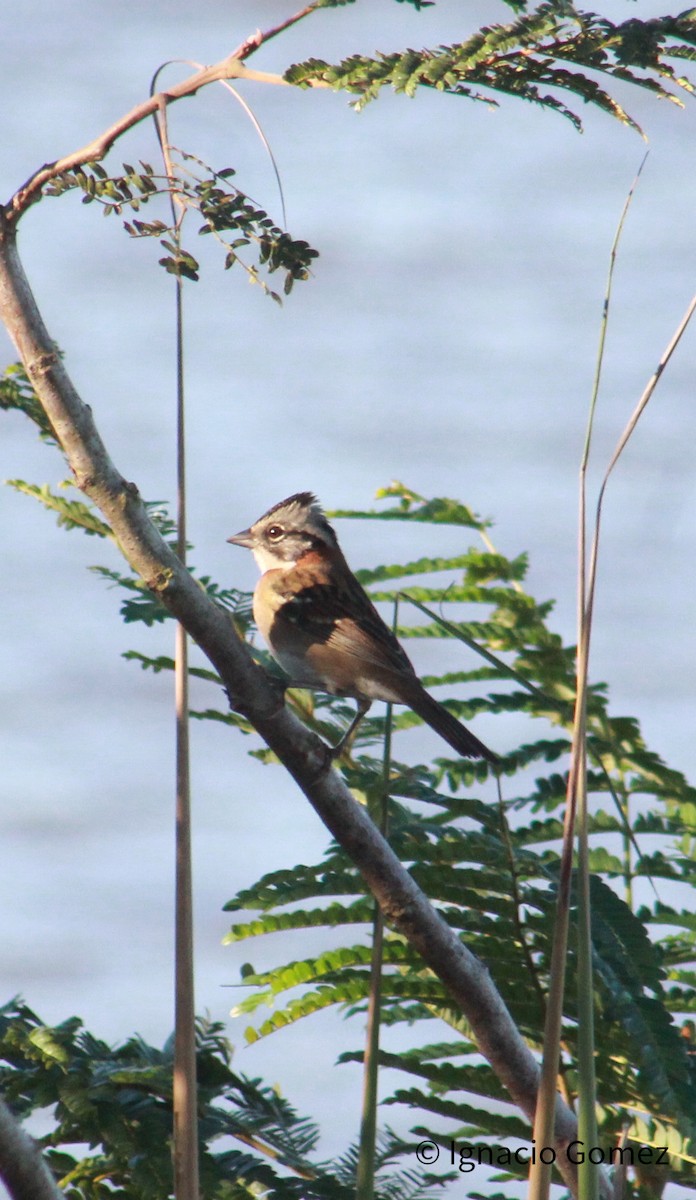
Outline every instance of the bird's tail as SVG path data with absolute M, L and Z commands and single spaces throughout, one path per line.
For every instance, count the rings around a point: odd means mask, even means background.
M 498 764 L 499 758 L 478 739 L 455 717 L 441 704 L 430 695 L 419 683 L 418 688 L 404 701 L 454 749 L 463 757 L 483 758 L 494 764 Z

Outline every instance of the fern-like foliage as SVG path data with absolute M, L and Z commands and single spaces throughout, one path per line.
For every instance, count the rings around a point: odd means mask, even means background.
M 412 713 L 397 709 L 388 787 L 391 845 L 444 917 L 489 968 L 516 1022 L 533 1050 L 541 1047 L 575 685 L 575 651 L 550 628 L 551 602 L 538 601 L 525 590 L 526 557 L 500 555 L 491 540 L 490 523 L 453 499 L 422 497 L 397 483 L 379 493 L 386 508 L 333 516 L 412 522 L 414 544 L 422 539 L 424 524 L 450 528 L 452 549 L 435 557 L 420 553 L 403 564 L 386 563 L 359 574 L 377 604 L 399 605 L 401 638 L 449 644 L 448 670 L 424 679 L 454 712 L 467 721 L 487 722 L 483 737 L 500 753 L 504 802 L 496 802 L 488 763 L 452 758 L 443 746 L 434 764 L 418 766 L 401 759 L 407 730 L 421 724 Z M 607 687 L 594 683 L 588 703 L 591 871 L 598 1048 L 596 1065 L 603 1145 L 616 1145 L 627 1127 L 629 1149 L 643 1142 L 669 1148 L 672 1178 L 693 1189 L 696 1139 L 696 975 L 694 971 L 696 924 L 689 899 L 695 876 L 696 790 L 644 743 L 637 721 L 610 711 Z M 372 904 L 352 863 L 333 845 L 323 860 L 269 873 L 237 894 L 226 907 L 236 915 L 228 941 L 248 944 L 261 935 L 306 932 L 307 951 L 261 971 L 244 964 L 236 1013 L 248 1021 L 248 1040 L 264 1037 L 328 1007 L 362 1015 L 369 989 L 369 938 Z M 446 1143 L 452 1132 L 485 1145 L 508 1137 L 529 1148 L 530 1130 L 506 1098 L 487 1064 L 481 1062 L 466 1025 L 444 989 L 400 936 L 386 932 L 382 986 L 383 1024 L 423 1029 L 418 1046 L 407 1053 L 383 1048 L 382 1063 L 404 1076 L 385 1101 L 413 1111 L 413 1131 Z M 382 751 L 386 720 L 375 714 L 364 721 L 343 771 L 357 801 L 376 809 L 384 793 Z M 350 702 L 293 690 L 288 700 L 319 735 L 337 741 L 352 713 Z M 572 1102 L 576 1089 L 575 951 L 571 939 L 562 1071 L 564 1092 Z M 100 573 L 126 595 L 125 617 L 157 625 L 151 599 L 139 580 L 102 568 Z M 200 578 L 212 598 L 232 610 L 238 629 L 254 637 L 247 597 Z M 219 681 L 212 670 L 191 669 L 212 688 L 210 706 L 195 715 L 232 724 L 250 734 L 249 724 L 218 702 Z M 169 670 L 171 658 L 140 653 L 129 656 L 151 670 Z M 415 1143 L 394 1141 L 390 1156 L 412 1156 Z M 167 537 L 174 532 L 162 504 L 152 508 Z M 525 1170 L 513 1156 L 505 1169 L 512 1179 Z M 89 511 L 73 523 L 91 533 Z M 255 756 L 272 763 L 271 751 L 254 749 Z M 54 508 L 38 488 L 30 493 Z M 343 1059 L 361 1058 L 357 1049 Z
M 0 410 L 21 412 L 33 422 L 42 440 L 51 445 L 57 445 L 55 434 L 42 406 L 40 403 L 21 363 L 15 363 L 7 367 L 0 379 Z
M 40 1110 L 45 1133 L 38 1139 L 51 1172 L 67 1200 L 172 1200 L 173 1037 L 159 1050 L 135 1035 L 115 1048 L 85 1031 L 79 1018 L 71 1017 L 54 1027 L 47 1026 L 19 999 L 0 1007 L 0 1086 L 6 1101 L 20 1119 Z M 231 1047 L 219 1023 L 198 1019 L 197 1040 L 201 1194 L 216 1200 L 255 1200 L 260 1194 L 279 1200 L 351 1200 L 355 1193 L 355 1152 L 351 1146 L 335 1163 L 323 1162 L 317 1153 L 319 1131 L 314 1122 L 300 1115 L 279 1091 L 231 1070 Z M 420 1200 L 433 1195 L 441 1182 L 418 1170 L 395 1171 L 389 1166 L 400 1143 L 386 1132 L 379 1148 L 380 1181 L 375 1200 Z
M 465 647 L 480 644 L 488 657 L 425 682 L 450 689 L 448 706 L 464 719 L 497 713 L 501 733 L 485 736 L 498 751 L 507 729 L 511 744 L 502 759 L 504 804 L 497 804 L 478 782 L 488 777 L 488 765 L 442 758 L 429 768 L 392 760 L 388 787 L 391 845 L 448 922 L 488 966 L 520 1030 L 534 1049 L 541 1049 L 574 692 L 574 650 L 549 629 L 550 604 L 537 602 L 524 591 L 525 558 L 506 559 L 490 544 L 489 524 L 452 500 L 425 500 L 398 484 L 382 493 L 398 503 L 385 511 L 339 515 L 449 524 L 456 547 L 459 533 L 475 531 L 484 539 L 483 548 L 376 568 L 360 576 L 378 602 L 413 598 L 432 618 L 401 624 L 401 638 L 452 638 L 451 663 L 472 657 Z M 604 1146 L 616 1146 L 626 1125 L 635 1156 L 642 1141 L 670 1148 L 672 1177 L 694 1188 L 696 1073 L 693 1044 L 695 926 L 686 891 L 694 876 L 695 790 L 643 743 L 637 722 L 610 713 L 606 686 L 593 685 L 589 710 L 593 932 L 598 1039 L 597 1074 Z M 246 1037 L 255 1041 L 333 1005 L 350 1015 L 364 1012 L 369 986 L 369 930 L 372 910 L 356 870 L 335 845 L 322 862 L 271 873 L 236 895 L 226 907 L 238 916 L 228 936 L 231 944 L 304 928 L 312 948 L 325 927 L 328 946 L 259 972 L 245 965 L 236 1015 L 251 1018 Z M 480 1062 L 465 1025 L 445 990 L 399 935 L 386 935 L 381 1011 L 385 1027 L 407 1024 L 453 1031 L 454 1039 L 424 1034 L 422 1048 L 401 1054 L 383 1049 L 381 1063 L 405 1076 L 385 1102 L 414 1110 L 414 1134 L 446 1143 L 452 1135 L 498 1146 L 504 1137 L 528 1143 L 530 1130 L 509 1103 L 487 1064 Z M 383 792 L 382 760 L 366 751 L 385 732 L 381 717 L 367 721 L 345 775 L 357 799 L 371 806 Z M 563 1064 L 564 1090 L 572 1101 L 576 1089 L 575 951 L 571 943 Z M 668 906 L 659 898 L 661 878 L 682 884 L 685 907 Z M 525 1160 L 495 1160 L 512 1178 L 525 1176 Z M 622 897 L 648 896 L 642 881 L 655 888 L 652 902 L 637 907 Z M 397 730 L 417 723 L 410 713 L 395 717 Z M 336 946 L 335 929 L 344 924 L 347 936 Z M 403 1154 L 412 1156 L 416 1142 L 404 1142 Z M 358 1049 L 342 1061 L 362 1059 Z
M 68 1200 L 94 1200 L 105 1196 L 134 1200 L 168 1200 L 172 1193 L 171 1139 L 173 1042 L 171 1038 L 160 1051 L 133 1037 L 115 1049 L 84 1031 L 78 1018 L 71 1018 L 54 1028 L 46 1027 L 26 1005 L 15 1000 L 0 1010 L 0 1083 L 7 1101 L 18 1115 L 27 1116 L 38 1108 L 51 1115 L 50 1130 L 39 1139 L 51 1170 Z M 281 1198 L 298 1196 L 298 1179 L 308 1196 L 348 1197 L 349 1193 L 314 1158 L 318 1131 L 309 1119 L 303 1118 L 275 1090 L 231 1071 L 229 1046 L 219 1024 L 198 1021 L 197 1053 L 200 1105 L 199 1128 L 202 1142 L 201 1183 L 206 1196 L 243 1198 L 269 1191 Z M 84 1154 L 74 1148 L 84 1143 Z
M 81 529 L 86 533 L 103 538 L 112 537 L 111 527 L 98 516 L 93 506 L 80 500 L 71 499 L 54 491 L 47 485 L 33 485 L 21 480 L 8 480 L 6 484 L 16 490 L 37 500 L 46 508 L 56 513 L 58 518 L 58 525 L 67 529 Z M 72 481 L 66 480 L 60 485 L 62 489 L 74 488 Z
M 122 214 L 124 210 L 134 213 L 156 198 L 175 196 L 188 210 L 198 213 L 203 222 L 198 229 L 199 234 L 212 234 L 225 249 L 224 265 L 226 270 L 239 263 L 252 282 L 258 283 L 271 298 L 280 301 L 280 296 L 267 285 L 262 273 L 284 272 L 283 292 L 288 295 L 295 282 L 309 279 L 312 262 L 319 255 L 306 241 L 294 239 L 277 225 L 267 213 L 231 182 L 236 172 L 231 167 L 215 171 L 194 155 L 172 149 L 174 178 L 156 172 L 151 164 L 141 161 L 137 167 L 124 162 L 121 172 L 112 175 L 98 162 L 58 175 L 45 190 L 47 195 L 57 196 L 71 190 L 82 190 L 84 204 L 97 203 L 105 216 Z M 178 228 L 171 219 L 157 218 L 147 221 L 135 217 L 124 222 L 124 228 L 133 238 L 156 238 L 166 253 L 159 261 L 167 272 L 194 281 L 199 279 L 199 264 L 194 254 L 180 244 Z M 256 250 L 257 262 L 247 262 L 242 253 L 250 247 Z
M 670 64 L 669 59 L 692 61 L 696 55 L 696 19 L 692 10 L 678 16 L 641 20 L 633 17 L 617 24 L 595 13 L 581 11 L 566 0 L 545 0 L 532 9 L 523 4 L 511 4 L 517 15 L 512 22 L 486 26 L 457 44 L 417 51 L 412 49 L 371 57 L 355 54 L 335 65 L 316 58 L 294 65 L 286 73 L 287 82 L 306 87 L 318 81 L 356 96 L 355 105 L 358 109 L 377 97 L 383 86 L 412 97 L 421 86 L 495 105 L 497 92 L 524 99 L 566 116 L 580 129 L 581 119 L 562 97 L 569 94 L 577 100 L 592 104 L 625 123 L 637 127 L 622 105 L 597 80 L 597 76 L 647 89 L 656 96 L 678 102 L 678 92 L 693 93 L 693 84 Z

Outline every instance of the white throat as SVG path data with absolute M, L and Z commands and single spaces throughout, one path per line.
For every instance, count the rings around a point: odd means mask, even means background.
M 296 566 L 296 562 L 281 559 L 274 551 L 262 545 L 253 548 L 252 553 L 261 574 L 274 569 L 288 570 Z

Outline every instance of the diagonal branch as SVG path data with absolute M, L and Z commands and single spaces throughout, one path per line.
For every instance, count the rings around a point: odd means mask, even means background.
M 264 32 L 258 30 L 247 38 L 233 53 L 232 57 L 245 59 L 257 50 L 261 45 L 277 36 L 322 6 L 318 0 L 314 0 L 299 11 L 269 30 Z
M 264 32 L 259 30 L 248 38 L 228 56 L 213 65 L 201 68 L 185 79 L 135 106 L 85 146 L 51 163 L 44 164 L 15 192 L 6 205 L 7 221 L 17 223 L 28 208 L 40 199 L 45 186 L 60 174 L 77 169 L 87 163 L 101 160 L 121 135 L 171 103 L 194 94 L 208 84 L 235 79 L 240 79 L 284 86 L 293 86 L 281 75 L 247 68 L 244 61 L 262 45 L 317 9 L 317 4 L 309 4 L 279 25 Z M 318 79 L 307 86 L 328 87 L 328 83 Z
M 13 1116 L 6 1102 L 0 1097 L 0 1178 L 6 1187 L 12 1200 L 60 1200 L 63 1195 L 53 1180 L 36 1143 Z
M 127 561 L 198 643 L 219 674 L 235 708 L 244 714 L 278 757 L 331 832 L 357 866 L 384 913 L 386 923 L 406 937 L 448 989 L 466 1017 L 480 1049 L 515 1102 L 531 1122 L 534 1115 L 539 1072 L 537 1061 L 517 1030 L 486 969 L 434 909 L 339 776 L 331 768 L 328 750 L 285 706 L 263 670 L 256 666 L 226 612 L 211 602 L 152 525 L 135 485 L 122 477 L 108 455 L 88 406 L 81 401 L 45 328 L 18 256 L 14 228 L 0 215 L 0 313 L 70 465 L 77 484 L 103 512 Z M 568 1144 L 578 1136 L 575 1116 L 557 1095 L 554 1144 L 559 1172 L 575 1195 L 577 1169 L 568 1159 Z

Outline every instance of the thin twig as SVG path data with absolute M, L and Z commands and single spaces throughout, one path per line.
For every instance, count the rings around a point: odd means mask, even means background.
M 221 85 L 228 90 L 246 113 L 262 143 L 270 160 L 278 189 L 284 226 L 288 227 L 284 194 L 279 169 L 269 141 L 256 114 L 238 90 L 226 80 L 220 80 Z M 160 65 L 153 78 L 150 91 L 154 95 L 159 76 L 167 67 L 179 64 L 194 67 L 198 70 L 205 70 L 204 66 L 194 60 L 177 58 L 168 60 Z M 167 162 L 168 168 L 172 173 L 171 160 L 171 143 L 167 143 Z M 182 204 L 187 202 L 185 196 L 177 192 L 177 196 Z
M 604 299 L 597 359 L 579 475 L 577 620 L 578 626 L 578 651 L 576 667 L 576 690 L 570 768 L 567 781 L 565 818 L 550 977 L 549 995 L 545 1026 L 541 1078 L 534 1130 L 537 1145 L 549 1145 L 553 1134 L 554 1102 L 561 1044 L 569 923 L 574 834 L 578 801 L 583 812 L 581 850 L 586 861 L 587 833 L 586 787 L 587 763 L 587 691 L 589 640 L 586 636 L 587 580 L 586 478 L 602 369 L 610 303 L 617 250 L 636 184 L 645 163 L 644 157 L 626 198 L 613 241 Z M 530 1167 L 530 1200 L 547 1200 L 550 1190 L 551 1166 L 540 1159 Z
M 277 163 L 269 141 L 256 115 L 250 106 L 236 88 L 226 81 L 221 81 L 223 86 L 232 94 L 248 116 L 264 146 L 271 163 L 279 193 L 283 225 L 286 230 L 288 224 L 283 186 Z
M 175 1023 L 173 1081 L 173 1133 L 174 1193 L 176 1200 L 198 1200 L 200 1194 L 199 1171 L 198 1107 L 196 1053 L 192 843 L 190 778 L 188 640 L 184 624 L 177 622 L 175 641 L 175 711 L 176 733 L 175 822 Z M 187 530 L 183 299 L 183 280 L 178 274 L 175 279 L 176 358 L 177 508 L 177 555 L 185 567 L 187 557 Z M 156 118 L 156 129 L 170 186 L 170 201 L 175 241 L 179 249 L 181 224 L 186 212 L 186 206 L 177 189 L 168 131 L 166 105 L 161 101 Z
M 193 94 L 208 84 L 231 79 L 241 79 L 275 85 L 291 86 L 282 75 L 247 68 L 243 60 L 281 32 L 316 10 L 316 5 L 312 4 L 304 7 L 281 24 L 264 32 L 259 31 L 244 41 L 236 50 L 216 64 L 202 68 L 186 79 L 147 99 L 130 110 L 85 146 L 51 163 L 46 164 L 33 174 L 12 196 L 5 207 L 5 215 L 10 224 L 18 222 L 29 207 L 40 199 L 45 186 L 57 176 L 103 158 L 120 136 L 159 110 L 162 104 L 166 105 Z M 330 86 L 322 80 L 307 81 L 308 86 L 323 88 Z
M 580 638 L 587 598 L 587 524 L 586 479 L 597 403 L 602 373 L 609 314 L 618 247 L 637 184 L 648 157 L 646 151 L 627 195 L 617 226 L 612 245 L 600 327 L 600 334 L 584 444 L 580 467 L 579 506 L 578 532 L 579 536 L 578 554 L 577 624 Z
M 590 560 L 590 567 L 588 579 L 588 596 L 586 610 L 585 638 L 589 647 L 594 604 L 594 596 L 598 559 L 599 541 L 603 503 L 609 479 L 621 456 L 662 375 L 681 339 L 696 310 L 696 294 L 687 307 L 684 315 L 663 354 L 618 442 L 606 471 L 599 491 L 595 517 L 595 525 Z
M 384 966 L 384 917 L 379 904 L 375 902 L 373 914 L 371 962 L 363 1072 L 362 1102 L 358 1162 L 356 1172 L 356 1200 L 373 1200 L 375 1188 L 377 1134 L 377 1119 L 382 999 L 382 982 Z M 388 838 L 393 708 L 389 702 L 386 709 L 382 764 L 382 777 L 378 797 L 370 806 L 373 818 L 384 838 Z M 398 621 L 398 597 L 394 603 L 392 630 L 396 632 Z
M 257 50 L 261 45 L 277 36 L 315 11 L 322 6 L 315 3 L 310 3 L 293 15 L 270 30 L 262 34 L 260 30 L 248 37 L 232 54 L 241 60 L 245 59 Z

